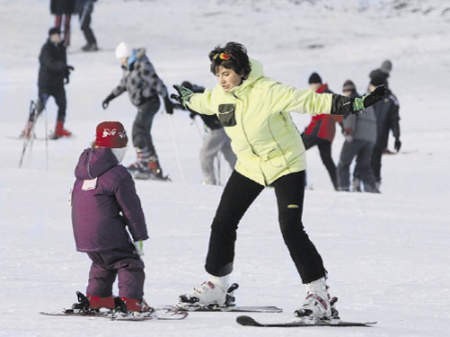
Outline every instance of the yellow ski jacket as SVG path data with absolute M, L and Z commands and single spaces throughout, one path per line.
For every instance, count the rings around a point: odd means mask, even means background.
M 290 86 L 279 83 L 264 76 L 261 64 L 252 59 L 250 76 L 240 85 L 227 92 L 219 85 L 202 93 L 193 94 L 186 106 L 199 113 L 210 115 L 217 115 L 231 141 L 232 148 L 237 157 L 235 171 L 262 185 L 269 185 L 279 178 L 290 173 L 299 172 L 306 169 L 305 149 L 300 135 L 289 113 L 294 111 L 302 113 L 308 113 L 312 115 L 330 113 L 332 104 L 332 94 L 318 94 L 311 90 L 300 90 Z

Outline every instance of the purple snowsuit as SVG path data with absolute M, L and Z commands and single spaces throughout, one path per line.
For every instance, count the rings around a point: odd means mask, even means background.
M 88 254 L 92 261 L 87 290 L 88 295 L 104 297 L 112 296 L 112 286 L 117 274 L 119 281 L 119 296 L 136 299 L 143 299 L 144 271 L 144 263 L 136 252 L 132 241 L 148 240 L 146 225 L 139 197 L 137 196 L 133 179 L 125 167 L 119 165 L 117 159 L 109 148 L 84 149 L 75 170 L 76 179 L 72 193 L 72 223 L 77 250 Z

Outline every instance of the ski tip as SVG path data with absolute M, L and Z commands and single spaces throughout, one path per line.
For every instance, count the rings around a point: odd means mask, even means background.
M 254 326 L 259 324 L 251 317 L 246 315 L 241 315 L 236 318 L 236 322 L 241 325 L 246 326 Z

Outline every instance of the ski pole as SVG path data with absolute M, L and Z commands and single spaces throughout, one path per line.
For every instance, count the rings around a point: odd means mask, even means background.
M 222 185 L 221 182 L 221 166 L 220 153 L 217 153 L 216 157 L 217 161 L 217 172 L 218 178 L 217 176 L 218 180 L 217 178 L 218 185 Z
M 34 137 L 34 127 L 36 123 L 37 118 L 35 108 L 36 110 L 36 105 L 34 101 L 30 99 L 29 112 L 29 121 L 30 123 L 30 118 L 32 118 L 28 136 L 24 135 L 25 137 L 19 162 L 19 168 L 23 167 L 22 166 L 25 154 L 29 145 L 32 146 L 32 142 Z
M 47 112 L 45 108 L 44 109 L 45 127 L 45 144 L 46 162 L 46 170 L 48 171 L 48 137 L 48 123 Z

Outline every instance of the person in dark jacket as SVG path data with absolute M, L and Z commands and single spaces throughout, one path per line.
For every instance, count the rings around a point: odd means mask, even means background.
M 236 157 L 231 148 L 231 143 L 229 138 L 226 134 L 220 121 L 216 115 L 207 115 L 201 114 L 189 109 L 191 118 L 193 119 L 198 116 L 201 118 L 205 126 L 205 134 L 203 138 L 203 143 L 200 152 L 200 162 L 203 175 L 203 184 L 214 185 L 220 184 L 220 172 L 216 172 L 214 165 L 215 158 L 218 157 L 220 152 L 221 152 L 233 171 L 236 161 Z M 205 88 L 201 86 L 193 84 L 188 81 L 184 81 L 180 85 L 191 90 L 195 93 L 201 93 L 205 91 Z M 181 104 L 173 103 L 173 106 L 179 109 L 186 110 Z
M 335 122 L 340 119 L 335 116 L 332 116 L 328 114 L 320 114 L 312 117 L 309 125 L 305 129 L 301 136 L 306 150 L 316 145 L 318 146 L 321 159 L 327 170 L 333 185 L 334 189 L 337 189 L 336 166 L 332 157 L 332 144 L 335 134 Z M 310 75 L 308 82 L 310 86 L 310 89 L 318 93 L 333 93 L 329 89 L 327 83 L 324 84 L 319 74 L 315 72 Z
M 80 27 L 83 33 L 86 40 L 86 45 L 82 47 L 82 50 L 87 52 L 92 51 L 98 51 L 97 41 L 93 31 L 91 27 L 92 15 L 94 9 L 94 5 L 97 0 L 76 0 L 76 11 L 78 12 L 79 16 Z
M 131 50 L 126 43 L 122 42 L 115 49 L 116 58 L 120 60 L 121 66 L 123 70 L 123 76 L 119 84 L 102 102 L 102 106 L 105 110 L 109 105 L 109 102 L 127 90 L 131 103 L 138 108 L 137 116 L 134 120 L 132 134 L 133 144 L 136 150 L 137 156 L 137 161 L 128 167 L 129 170 L 136 179 L 153 179 L 166 180 L 169 178 L 163 174 L 153 142 L 151 135 L 151 129 L 154 117 L 160 108 L 160 102 L 159 95 L 163 98 L 164 105 L 167 113 L 172 114 L 173 108 L 165 85 L 157 74 L 153 65 L 147 56 L 144 48 L 135 49 Z
M 85 149 L 80 157 L 75 170 L 76 179 L 73 187 L 71 200 L 72 208 L 72 220 L 74 236 L 77 250 L 86 253 L 92 261 L 86 293 L 89 300 L 91 309 L 105 308 L 114 309 L 114 299 L 112 295 L 112 285 L 118 274 L 119 294 L 126 306 L 128 311 L 149 312 L 150 308 L 143 299 L 143 289 L 145 276 L 144 269 L 144 263 L 140 257 L 143 253 L 142 241 L 148 239 L 147 230 L 144 215 L 139 198 L 136 192 L 134 182 L 127 169 L 120 164 L 124 155 L 128 139 L 123 126 L 120 122 L 112 121 L 107 121 L 99 124 L 96 129 L 96 138 L 92 148 Z
M 375 176 L 377 187 L 381 186 L 381 166 L 382 154 L 387 151 L 389 134 L 391 131 L 395 139 L 394 148 L 397 152 L 400 151 L 401 146 L 400 135 L 400 128 L 399 103 L 396 97 L 388 87 L 386 87 L 386 93 L 384 98 L 373 105 L 377 122 L 377 141 L 374 148 L 372 156 L 372 168 Z M 387 85 L 387 82 L 382 82 L 382 79 L 374 77 L 369 84 L 369 92 L 372 92 L 378 85 L 383 84 Z
M 67 48 L 70 44 L 71 19 L 71 15 L 75 12 L 75 0 L 50 0 L 50 8 L 51 14 L 55 15 L 55 20 L 54 25 L 60 29 L 63 27 L 64 35 L 64 44 Z
M 369 78 L 377 83 L 383 83 L 386 87 L 388 83 L 388 79 L 393 66 L 391 61 L 387 59 L 382 62 L 382 63 L 380 67 L 373 70 L 369 73 Z
M 71 137 L 71 132 L 65 129 L 64 126 L 66 115 L 66 109 L 67 105 L 66 96 L 64 85 L 69 83 L 70 72 L 74 70 L 73 66 L 67 64 L 66 48 L 62 42 L 59 28 L 54 27 L 49 30 L 47 42 L 42 46 L 39 58 L 40 64 L 38 78 L 38 98 L 34 109 L 30 111 L 27 123 L 22 133 L 22 137 L 28 138 L 32 136 L 32 131 L 37 117 L 41 114 L 45 107 L 49 97 L 53 97 L 58 108 L 56 126 L 53 134 L 50 138 L 57 139 L 63 137 Z
M 365 108 L 362 113 L 347 116 L 343 121 L 343 131 L 345 139 L 341 152 L 339 162 L 337 168 L 338 191 L 350 191 L 350 165 L 356 156 L 356 161 L 359 168 L 359 174 L 364 187 L 364 192 L 379 193 L 375 185 L 375 180 L 372 169 L 371 163 L 371 159 L 374 145 L 376 141 L 377 133 L 377 128 L 375 114 L 372 106 Z M 346 80 L 343 85 L 343 95 L 350 97 L 357 97 L 361 96 L 357 92 L 355 84 L 350 80 Z M 354 181 L 354 187 L 356 191 L 361 191 L 360 187 Z

